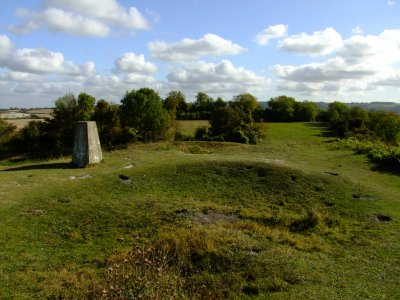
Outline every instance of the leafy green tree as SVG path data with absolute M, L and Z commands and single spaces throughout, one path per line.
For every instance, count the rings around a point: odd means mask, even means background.
M 258 105 L 256 98 L 250 94 L 242 94 L 235 96 L 228 106 L 215 108 L 215 109 L 211 115 L 210 122 L 211 127 L 208 132 L 208 138 L 212 140 L 237 142 L 244 143 L 250 143 L 255 144 L 259 141 L 264 138 L 264 131 L 262 126 L 254 123 L 253 116 L 254 111 L 257 109 Z M 204 130 L 199 131 L 197 136 L 205 136 Z
M 53 118 L 48 121 L 46 128 L 45 140 L 49 143 L 53 143 L 54 152 L 60 154 L 71 152 L 72 150 L 76 124 L 79 120 L 79 113 L 77 100 L 73 94 L 67 94 L 55 100 L 55 108 L 52 114 Z
M 265 111 L 266 120 L 274 122 L 290 122 L 294 120 L 295 104 L 295 99 L 291 97 L 285 96 L 277 96 L 279 97 L 272 98 L 268 101 L 268 105 Z
M 183 113 L 181 112 L 186 112 L 187 108 L 185 95 L 180 91 L 170 91 L 165 99 L 163 103 L 164 108 L 171 113 L 174 118 L 179 118 L 179 116 Z
M 227 103 L 222 99 L 224 98 L 218 97 L 215 102 L 214 104 L 214 108 L 217 109 L 217 108 L 226 107 L 227 105 Z
M 198 114 L 198 118 L 201 119 L 209 119 L 213 110 L 214 110 L 214 99 L 205 93 L 203 92 L 198 92 L 196 96 L 196 99 L 194 104 L 193 105 L 193 110 Z
M 221 135 L 228 134 L 236 128 L 241 126 L 242 121 L 240 113 L 238 110 L 230 106 L 226 107 L 221 107 L 216 109 L 212 114 L 210 119 L 211 131 L 212 135 L 217 136 Z
M 349 108 L 346 104 L 336 101 L 334 102 L 329 104 L 328 107 L 327 114 L 327 118 L 330 124 L 331 124 L 331 128 L 340 136 L 344 136 L 349 130 L 349 113 L 350 109 Z
M 381 111 L 377 112 L 370 112 L 369 115 L 370 120 L 369 121 L 369 129 L 373 131 L 376 135 L 384 141 L 388 143 L 396 145 L 400 145 L 400 117 L 398 114 L 391 112 L 384 112 Z
M 120 111 L 121 121 L 122 125 L 135 129 L 142 140 L 146 142 L 158 140 L 164 138 L 167 130 L 168 130 L 170 118 L 168 112 L 163 107 L 162 99 L 160 97 L 157 92 L 149 88 L 142 88 L 136 91 L 134 90 L 127 92 L 121 101 Z
M 7 152 L 9 149 L 9 144 L 13 136 L 16 129 L 16 126 L 0 118 L 0 152 Z
M 318 108 L 316 104 L 312 102 L 306 102 L 308 101 L 301 102 L 297 102 L 297 100 L 294 104 L 294 113 L 293 117 L 294 121 L 303 122 L 312 122 L 316 120 L 318 112 Z
M 19 130 L 14 142 L 14 147 L 19 151 L 17 152 L 34 153 L 43 152 L 45 149 L 47 154 L 47 148 L 51 145 L 44 144 L 43 140 L 43 136 L 45 132 L 46 123 L 41 122 L 37 121 L 30 121 L 26 126 Z
M 96 121 L 97 126 L 99 133 L 101 144 L 107 147 L 119 144 L 123 142 L 122 130 L 120 124 L 119 109 L 117 105 L 113 105 L 109 104 L 106 100 L 102 99 L 97 102 L 97 103 L 94 109 L 94 112 L 92 116 L 92 120 Z
M 248 93 L 244 93 L 246 94 L 240 94 L 233 97 L 233 100 L 230 105 L 236 109 L 241 115 L 241 118 L 244 123 L 251 123 L 254 121 L 253 118 L 253 113 L 256 109 L 258 106 L 257 98 L 252 95 Z
M 348 126 L 350 130 L 354 132 L 356 131 L 360 133 L 364 132 L 365 133 L 366 128 L 367 130 L 367 125 L 369 121 L 369 116 L 367 111 L 357 106 L 350 108 L 348 120 L 349 123 Z
M 86 121 L 90 120 L 92 115 L 94 111 L 94 107 L 96 100 L 93 96 L 86 93 L 80 93 L 78 96 L 77 103 L 78 117 L 80 121 Z

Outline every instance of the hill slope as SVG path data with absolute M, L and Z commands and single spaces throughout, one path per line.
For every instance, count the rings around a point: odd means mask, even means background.
M 320 136 L 324 128 L 311 124 L 296 124 L 268 124 L 267 141 L 261 145 L 254 146 L 224 143 L 162 143 L 134 146 L 105 154 L 102 165 L 85 169 L 70 169 L 68 159 L 45 162 L 3 163 L 0 169 L 0 216 L 2 223 L 0 230 L 0 298 L 129 298 L 219 298 L 271 297 L 275 299 L 322 298 L 400 298 L 398 283 L 400 266 L 396 263 L 400 249 L 398 242 L 400 177 L 375 171 L 365 158 L 346 151 L 330 151 L 326 146 L 329 139 Z

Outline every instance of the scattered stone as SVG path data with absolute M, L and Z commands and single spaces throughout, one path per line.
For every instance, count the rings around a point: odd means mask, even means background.
M 375 198 L 371 196 L 358 194 L 354 194 L 353 197 L 353 199 L 364 200 L 374 200 Z
M 264 161 L 267 163 L 273 163 L 282 164 L 286 161 L 283 160 L 277 159 L 265 159 Z
M 45 213 L 45 211 L 41 209 L 28 209 L 28 210 L 21 212 L 21 215 L 38 216 L 44 215 Z
M 127 165 L 122 168 L 124 169 L 130 169 L 135 167 L 135 164 L 132 163 L 132 164 Z
M 333 176 L 339 176 L 339 173 L 331 172 L 324 172 L 325 174 Z
M 392 218 L 390 216 L 382 215 L 378 214 L 380 215 L 376 215 L 376 219 L 379 221 L 385 222 L 392 221 Z
M 79 176 L 70 176 L 71 181 L 72 180 L 74 180 L 78 179 L 78 180 L 91 178 L 91 176 L 89 175 L 83 175 Z
M 328 200 L 327 199 L 324 203 L 327 207 L 331 207 L 335 205 L 332 201 Z

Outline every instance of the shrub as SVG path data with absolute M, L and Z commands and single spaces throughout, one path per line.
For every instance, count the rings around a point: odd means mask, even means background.
M 6 152 L 9 150 L 10 146 L 10 142 L 16 129 L 16 126 L 13 125 L 2 119 L 0 119 L 0 152 Z

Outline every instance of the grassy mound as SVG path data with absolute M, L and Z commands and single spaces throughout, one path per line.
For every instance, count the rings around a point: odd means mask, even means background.
M 381 298 L 399 295 L 397 283 L 400 269 L 391 263 L 400 250 L 394 237 L 399 227 L 398 214 L 385 210 L 384 206 L 394 207 L 384 190 L 379 188 L 382 180 L 387 191 L 396 191 L 398 177 L 372 173 L 358 157 L 324 149 L 323 138 L 312 136 L 305 125 L 290 124 L 292 130 L 298 130 L 300 138 L 286 140 L 274 139 L 261 146 L 209 143 L 167 143 L 136 146 L 106 154 L 102 165 L 86 169 L 70 169 L 67 160 L 33 163 L 27 162 L 1 167 L 1 235 L 0 298 L 55 298 L 156 299 L 263 298 L 296 299 L 300 296 L 319 298 Z M 327 159 L 326 155 L 336 155 L 336 159 Z M 362 176 L 368 176 L 369 180 L 365 185 Z

